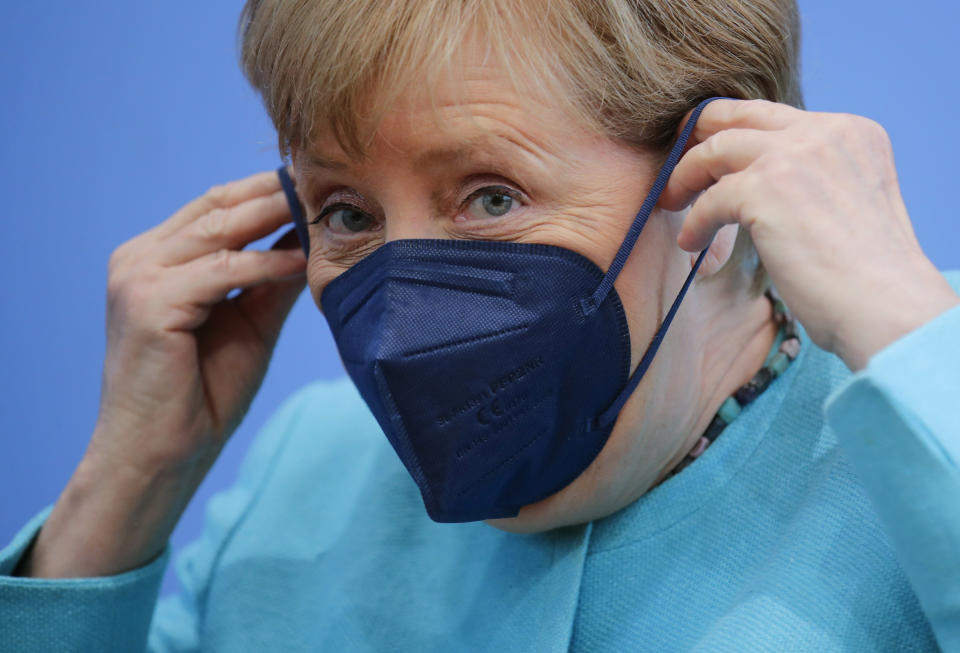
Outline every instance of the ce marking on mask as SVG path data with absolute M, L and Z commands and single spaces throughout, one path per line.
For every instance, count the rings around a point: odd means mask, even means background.
M 533 397 L 525 390 L 515 393 L 507 392 L 519 389 L 521 385 L 527 385 L 533 375 L 544 366 L 544 361 L 542 355 L 536 355 L 518 366 L 499 375 L 493 380 L 485 384 L 482 390 L 468 397 L 454 406 L 439 413 L 435 418 L 438 426 L 445 427 L 467 414 L 473 414 L 477 424 L 490 428 L 495 432 L 512 422 L 541 403 L 545 397 Z M 456 457 L 464 457 L 485 438 L 479 438 L 461 447 Z

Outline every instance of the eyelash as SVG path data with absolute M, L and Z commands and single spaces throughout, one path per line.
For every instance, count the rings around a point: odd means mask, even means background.
M 458 210 L 458 215 L 462 213 L 473 201 L 485 195 L 490 195 L 497 194 L 509 196 L 515 201 L 521 204 L 524 202 L 522 194 L 518 191 L 510 187 L 503 185 L 491 185 L 484 186 L 472 192 L 462 201 Z M 315 218 L 309 221 L 310 226 L 320 224 L 323 220 L 336 211 L 344 209 L 358 211 L 370 215 L 369 212 L 353 204 L 345 202 L 336 202 L 323 208 Z
M 521 193 L 507 186 L 499 185 L 492 185 L 490 186 L 485 186 L 474 191 L 464 199 L 459 209 L 461 212 L 468 207 L 475 200 L 485 195 L 504 195 L 510 197 L 515 201 L 522 204 L 523 200 Z
M 368 212 L 355 205 L 344 202 L 336 202 L 323 208 L 315 218 L 309 221 L 310 226 L 318 224 L 331 214 L 338 210 L 344 209 L 358 211 L 369 215 Z

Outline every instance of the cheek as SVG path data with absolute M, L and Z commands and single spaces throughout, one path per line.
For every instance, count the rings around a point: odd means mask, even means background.
M 531 229 L 530 240 L 562 247 L 576 252 L 587 258 L 602 270 L 607 270 L 614 257 L 627 229 L 627 221 L 623 219 L 624 212 L 608 206 L 579 207 L 549 211 L 547 217 L 539 222 L 535 229 Z
M 557 199 L 550 222 L 555 228 L 556 244 L 578 252 L 596 264 L 601 270 L 606 271 L 612 262 L 645 196 L 645 184 L 632 184 L 627 180 L 635 178 L 628 174 L 629 168 L 609 170 L 601 165 L 585 170 L 578 180 L 566 188 L 563 196 Z M 644 241 L 647 237 L 645 232 L 640 240 Z
M 330 282 L 346 270 L 348 266 L 332 263 L 322 250 L 312 248 L 307 265 L 307 281 L 310 292 L 316 306 L 322 310 L 320 299 L 323 291 Z

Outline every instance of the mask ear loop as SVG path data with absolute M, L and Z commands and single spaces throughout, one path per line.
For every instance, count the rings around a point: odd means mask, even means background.
M 293 181 L 289 175 L 286 166 L 282 166 L 276 170 L 285 195 L 299 241 L 306 257 L 309 258 L 309 237 L 306 223 L 304 218 L 302 206 L 296 193 Z
M 713 101 L 727 98 L 714 97 L 702 101 L 694 110 L 669 154 L 640 210 L 636 216 L 610 267 L 595 292 L 588 298 L 581 299 L 581 308 L 586 316 L 593 313 L 602 303 L 612 288 L 617 277 L 622 270 L 646 223 L 683 153 L 690 136 L 704 108 Z M 677 296 L 631 377 L 611 405 L 599 416 L 588 421 L 587 431 L 604 428 L 614 421 L 649 367 L 666 334 L 668 329 L 708 250 L 709 245 L 699 255 Z

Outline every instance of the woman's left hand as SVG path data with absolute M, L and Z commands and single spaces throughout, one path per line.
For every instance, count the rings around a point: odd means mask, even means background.
M 718 229 L 730 223 L 749 230 L 760 257 L 778 291 L 817 345 L 839 355 L 854 372 L 866 366 L 872 354 L 959 303 L 960 298 L 921 250 L 900 193 L 890 140 L 882 127 L 871 120 L 853 115 L 806 112 L 786 105 L 763 101 L 715 100 L 704 109 L 691 138 L 692 145 L 674 171 L 659 203 L 664 208 L 677 211 L 693 203 L 677 240 L 684 250 L 697 251 L 707 246 Z

